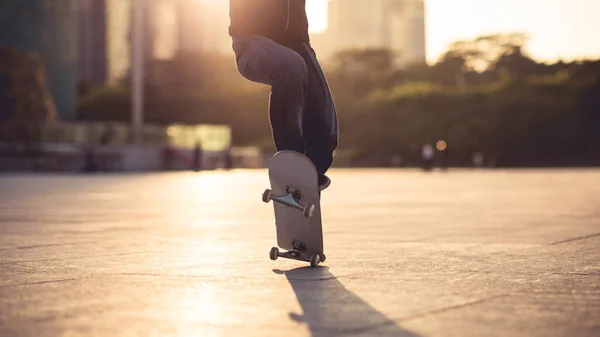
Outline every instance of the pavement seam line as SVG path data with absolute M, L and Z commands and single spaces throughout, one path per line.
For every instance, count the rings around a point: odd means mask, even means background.
M 32 260 L 10 261 L 6 261 L 0 262 L 0 266 L 3 265 L 23 263 L 32 262 L 39 262 L 58 261 L 77 260 L 86 259 L 90 259 L 102 257 L 112 257 L 130 255 L 134 255 L 138 254 L 147 253 L 151 251 L 141 251 L 139 252 L 130 252 L 110 254 L 86 256 L 67 258 L 44 259 L 38 260 Z
M 559 241 L 553 242 L 549 244 L 550 246 L 557 245 L 565 243 L 568 243 L 576 241 L 588 239 L 600 236 L 600 233 L 593 233 L 595 234 L 591 234 L 583 236 L 567 239 Z
M 63 282 L 76 281 L 78 280 L 92 278 L 90 277 L 79 277 L 75 278 L 62 279 L 54 280 L 42 281 L 16 284 L 12 284 L 0 286 L 0 289 L 5 288 L 17 287 L 21 286 L 36 285 L 46 284 L 53 283 L 59 283 Z
M 492 300 L 499 298 L 511 296 L 511 294 L 507 293 L 485 298 L 452 306 L 441 308 L 418 314 L 397 319 L 394 319 L 394 322 L 398 323 L 412 320 L 428 316 L 446 312 L 467 307 L 483 303 L 487 301 Z
M 378 323 L 350 329 L 338 329 L 316 328 L 311 328 L 314 332 L 338 334 L 359 334 L 374 330 L 391 325 L 397 325 L 400 323 L 419 318 L 445 312 L 470 306 L 482 303 L 489 300 L 509 296 L 511 294 L 502 294 L 457 305 L 438 309 L 398 319 L 391 319 Z

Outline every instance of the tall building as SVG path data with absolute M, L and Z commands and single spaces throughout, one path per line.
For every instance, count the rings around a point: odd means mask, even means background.
M 346 49 L 389 48 L 396 54 L 396 64 L 400 67 L 426 62 L 425 37 L 425 15 L 424 0 L 328 0 L 328 29 L 323 33 L 310 35 L 320 58 L 326 62 L 338 51 Z M 178 21 L 178 47 L 180 51 L 191 52 L 214 52 L 231 56 L 231 40 L 228 34 L 229 18 L 229 0 L 177 0 L 179 8 Z
M 312 39 L 321 58 L 327 62 L 337 51 L 352 49 L 388 48 L 395 54 L 395 64 L 399 67 L 405 67 L 414 64 L 422 64 L 426 62 L 425 37 L 425 13 L 423 0 L 329 0 L 328 17 L 328 28 L 324 33 L 314 34 Z
M 131 0 L 98 0 L 106 3 L 106 9 L 104 13 L 106 17 L 106 54 L 104 55 L 107 69 L 107 84 L 112 85 L 117 83 L 127 76 L 130 70 L 132 57 L 132 44 L 133 10 L 141 10 L 145 11 L 144 34 L 144 43 L 146 56 L 144 60 L 148 61 L 154 58 L 155 52 L 155 35 L 154 22 L 152 13 L 156 0 L 147 0 L 143 2 L 143 9 L 134 8 L 134 2 Z
M 133 0 L 79 0 L 79 63 L 80 80 L 97 85 L 114 85 L 123 79 L 130 70 L 132 55 L 132 44 L 133 10 L 141 10 L 133 7 Z M 177 49 L 177 5 L 180 0 L 147 0 L 142 2 L 145 13 L 145 19 L 144 26 L 146 61 L 154 59 L 169 59 L 173 57 Z
M 146 60 L 171 60 L 178 52 L 189 53 L 215 52 L 224 54 L 231 53 L 231 42 L 228 34 L 229 18 L 229 10 L 228 1 L 222 0 L 147 0 L 143 1 L 146 20 L 144 24 Z M 79 61 L 80 79 L 95 84 L 106 84 L 113 85 L 129 74 L 132 58 L 132 49 L 133 0 L 80 0 L 79 15 Z
M 79 0 L 78 44 L 78 64 L 79 80 L 95 85 L 103 85 L 106 81 L 107 77 L 106 46 L 106 8 L 104 0 Z
M 180 3 L 190 0 L 153 0 L 151 8 L 149 8 L 148 16 L 151 32 L 151 50 L 152 52 L 151 57 L 154 59 L 165 60 L 172 59 L 175 55 L 178 49 L 179 39 L 179 28 L 178 24 L 180 11 L 179 10 Z
M 116 84 L 128 73 L 131 60 L 131 49 L 130 36 L 132 4 L 132 0 L 79 0 L 78 55 L 79 80 L 91 84 L 97 85 Z
M 185 52 L 200 53 L 204 52 L 226 54 L 231 53 L 231 41 L 228 34 L 229 20 L 229 1 L 225 0 L 178 0 L 180 14 L 178 18 L 179 26 L 178 45 L 180 51 Z
M 202 44 L 203 40 L 198 36 L 200 31 L 198 26 L 200 23 L 204 14 L 204 5 L 203 1 L 195 0 L 179 0 L 178 10 L 177 31 L 178 51 L 182 53 L 195 53 L 202 50 Z

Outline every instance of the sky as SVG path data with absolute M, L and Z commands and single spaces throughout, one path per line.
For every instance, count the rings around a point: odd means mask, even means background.
M 435 62 L 451 43 L 458 40 L 468 39 L 487 34 L 521 32 L 526 33 L 529 37 L 526 50 L 535 60 L 552 62 L 562 59 L 566 61 L 590 57 L 600 57 L 600 18 L 600 0 L 426 0 L 426 15 L 427 57 L 429 62 Z M 322 30 L 326 25 L 326 0 L 307 0 L 307 10 L 311 20 L 312 30 Z

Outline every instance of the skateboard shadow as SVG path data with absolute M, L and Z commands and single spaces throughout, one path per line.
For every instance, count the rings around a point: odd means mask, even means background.
M 329 272 L 327 267 L 314 268 L 302 267 L 286 271 L 274 269 L 273 273 L 285 275 L 293 289 L 303 312 L 302 314 L 294 313 L 289 314 L 290 318 L 295 321 L 307 324 L 313 337 L 331 335 L 368 335 L 406 337 L 417 337 L 418 335 L 402 328 L 398 324 L 381 313 L 343 286 L 334 275 Z

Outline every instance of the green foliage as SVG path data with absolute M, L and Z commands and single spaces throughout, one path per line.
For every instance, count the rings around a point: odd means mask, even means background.
M 448 145 L 446 156 L 450 165 L 469 165 L 473 153 L 480 152 L 503 166 L 528 165 L 600 165 L 600 61 L 545 64 L 537 62 L 524 53 L 526 37 L 519 34 L 480 37 L 472 41 L 459 41 L 434 65 L 397 69 L 392 68 L 393 55 L 387 50 L 350 50 L 337 54 L 336 66 L 326 70 L 337 107 L 341 131 L 338 161 L 358 163 L 365 159 L 380 165 L 388 165 L 392 156 L 401 155 L 405 164 L 418 164 L 422 144 L 445 140 Z M 151 65 L 150 76 L 146 90 L 146 121 L 159 124 L 185 123 L 227 124 L 232 125 L 234 144 L 243 145 L 251 144 L 273 149 L 267 111 L 269 87 L 245 81 L 236 71 L 234 59 L 209 55 L 182 55 L 174 60 Z M 92 90 L 80 103 L 80 118 L 88 120 L 129 120 L 130 106 L 128 80 L 124 79 L 122 86 Z
M 59 120 L 55 104 L 48 88 L 46 73 L 44 65 L 38 54 L 25 53 L 5 46 L 0 46 L 0 142 L 5 141 L 28 144 L 40 137 L 36 127 L 41 123 L 50 123 Z

